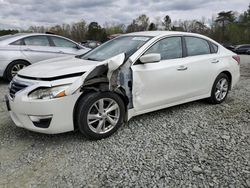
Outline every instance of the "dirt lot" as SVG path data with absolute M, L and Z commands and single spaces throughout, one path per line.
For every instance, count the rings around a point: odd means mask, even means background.
M 107 139 L 99 141 L 88 141 L 78 132 L 74 132 L 57 135 L 46 135 L 35 133 L 15 127 L 6 111 L 4 102 L 0 101 L 0 187 L 250 187 L 250 56 L 242 56 L 241 71 L 241 80 L 237 87 L 230 93 L 225 103 L 218 105 L 210 105 L 202 101 L 194 102 L 135 117 L 129 123 L 123 127 L 113 136 Z M 0 91 L 1 101 L 7 90 L 7 84 L 0 80 Z

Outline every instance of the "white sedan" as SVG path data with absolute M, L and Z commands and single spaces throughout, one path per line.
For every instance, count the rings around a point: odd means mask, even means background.
M 85 53 L 91 49 L 84 47 L 83 46 L 67 38 L 61 36 L 49 34 L 37 33 L 20 33 L 12 35 L 7 35 L 0 37 L 0 77 L 2 77 L 9 81 L 11 81 L 14 76 L 23 68 L 31 64 L 36 63 L 40 61 L 65 56 L 79 55 Z
M 229 90 L 233 88 L 240 78 L 239 67 L 240 60 L 238 56 L 208 37 L 192 33 L 157 31 L 152 32 L 141 32 L 126 34 L 107 42 L 84 55 L 73 57 L 65 57 L 41 62 L 30 66 L 20 71 L 10 84 L 9 94 L 6 98 L 7 106 L 13 121 L 16 125 L 33 131 L 50 134 L 79 130 L 89 139 L 100 139 L 110 136 L 124 123 L 134 116 L 176 105 L 205 98 L 213 104 L 222 103 L 226 98 Z

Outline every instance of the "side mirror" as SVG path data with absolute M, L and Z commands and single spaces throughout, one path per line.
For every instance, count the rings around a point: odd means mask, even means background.
M 160 62 L 161 58 L 161 55 L 157 53 L 150 53 L 152 54 L 147 54 L 140 57 L 140 59 L 141 63 L 147 64 L 145 63 L 151 63 Z

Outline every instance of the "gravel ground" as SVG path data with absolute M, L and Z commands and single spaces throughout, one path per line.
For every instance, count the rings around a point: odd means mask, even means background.
M 0 102 L 0 187 L 250 187 L 250 57 L 242 56 L 241 72 L 242 76 L 239 84 L 229 95 L 226 101 L 220 105 L 210 105 L 202 101 L 194 102 L 135 117 L 114 135 L 104 140 L 98 141 L 88 141 L 78 132 L 74 132 L 57 135 L 46 135 L 35 133 L 15 127 L 5 109 L 5 104 Z M 0 88 L 1 98 L 7 91 L 7 84 L 0 80 Z

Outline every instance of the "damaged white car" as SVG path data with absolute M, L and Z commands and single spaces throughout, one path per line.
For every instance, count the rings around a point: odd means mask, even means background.
M 197 34 L 177 32 L 156 31 L 152 32 L 142 32 L 126 34 L 107 42 L 82 56 L 57 58 L 32 65 L 20 71 L 10 84 L 9 93 L 6 97 L 6 103 L 12 119 L 17 126 L 38 132 L 51 134 L 79 130 L 87 137 L 91 139 L 101 139 L 111 135 L 124 123 L 128 121 L 133 116 L 200 99 L 208 98 L 211 103 L 218 104 L 224 101 L 230 89 L 232 89 L 239 80 L 239 64 L 240 60 L 238 56 L 211 39 Z

